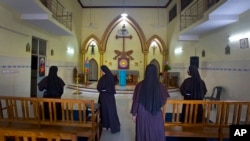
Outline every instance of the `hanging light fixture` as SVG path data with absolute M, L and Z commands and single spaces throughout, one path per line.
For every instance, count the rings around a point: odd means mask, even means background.
M 124 1 L 126 0 L 123 0 L 122 3 L 123 10 L 121 16 L 123 17 L 121 18 L 125 18 L 129 15 L 126 13 L 125 12 L 125 8 Z
M 165 24 L 161 24 L 160 21 L 161 17 L 160 16 L 160 4 L 159 0 L 157 0 L 157 10 L 156 15 L 157 13 L 156 18 L 157 16 L 156 22 L 158 23 L 152 24 L 153 27 L 157 29 L 162 28 L 168 26 Z

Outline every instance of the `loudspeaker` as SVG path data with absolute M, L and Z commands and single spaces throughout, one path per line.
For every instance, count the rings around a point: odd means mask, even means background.
M 198 69 L 199 67 L 199 57 L 197 56 L 191 56 L 190 59 L 190 67 L 192 65 L 197 67 Z

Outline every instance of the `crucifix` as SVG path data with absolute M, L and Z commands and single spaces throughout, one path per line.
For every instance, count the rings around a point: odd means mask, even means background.
M 135 60 L 134 59 L 131 55 L 133 52 L 133 50 L 128 50 L 130 51 L 125 52 L 125 39 L 127 38 L 132 39 L 132 35 L 129 35 L 129 34 L 126 28 L 125 29 L 125 24 L 123 24 L 122 29 L 118 30 L 117 35 L 114 37 L 117 39 L 122 38 L 123 42 L 123 46 L 122 51 L 116 50 L 114 50 L 114 51 L 116 55 L 113 59 L 116 60 L 118 56 L 119 57 L 120 56 L 122 58 L 127 58 L 127 55 L 131 60 Z

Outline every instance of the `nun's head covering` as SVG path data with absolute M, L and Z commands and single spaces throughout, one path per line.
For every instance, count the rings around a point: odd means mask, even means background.
M 115 79 L 112 73 L 109 68 L 105 65 L 102 65 L 101 68 L 101 70 L 105 73 L 103 77 L 105 78 L 105 83 L 107 91 L 108 91 L 113 94 L 114 94 L 116 93 L 115 88 Z
M 160 83 L 158 75 L 156 66 L 152 64 L 149 64 L 146 68 L 144 79 L 142 82 L 142 84 L 139 96 L 139 103 L 141 103 L 147 111 L 151 112 L 153 114 L 160 111 L 161 110 L 162 102 L 162 97 Z
M 201 99 L 205 96 L 203 96 L 204 92 L 203 91 L 203 87 L 202 83 L 203 83 L 200 76 L 198 69 L 196 66 L 191 65 L 190 67 L 189 65 L 189 74 L 191 77 L 191 87 L 192 99 Z
M 57 73 L 58 71 L 58 67 L 56 66 L 51 66 L 49 69 L 48 79 L 47 84 L 47 93 L 53 97 L 61 97 L 61 96 L 63 92 L 63 88 L 65 84 L 63 80 L 59 77 L 58 77 Z

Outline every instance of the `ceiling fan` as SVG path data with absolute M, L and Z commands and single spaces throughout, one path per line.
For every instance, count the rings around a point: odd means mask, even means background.
M 160 11 L 159 4 L 159 0 L 157 0 L 157 23 L 156 24 L 152 24 L 153 27 L 156 28 L 162 28 L 167 26 L 167 24 L 160 24 Z
M 90 21 L 88 27 L 90 28 L 94 28 L 94 23 L 92 21 L 92 10 L 90 6 L 90 13 L 89 11 L 90 15 L 89 16 L 90 20 L 88 21 Z
M 92 23 L 92 0 L 90 0 L 91 2 L 90 2 L 89 15 L 89 24 L 85 27 L 90 28 L 95 28 L 93 21 Z

